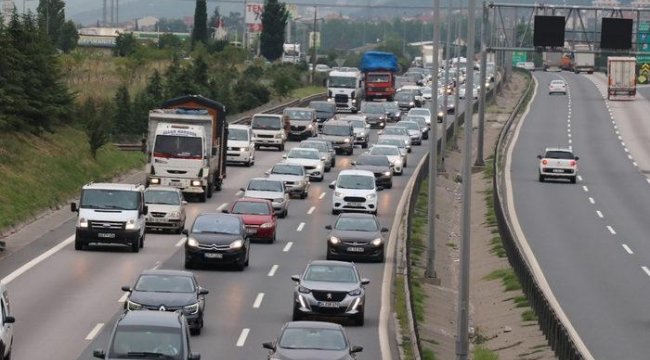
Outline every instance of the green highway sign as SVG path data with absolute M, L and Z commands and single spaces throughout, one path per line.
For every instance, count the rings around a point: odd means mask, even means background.
M 520 62 L 526 62 L 527 60 L 527 54 L 526 52 L 518 51 L 514 51 L 512 54 L 512 63 L 515 64 L 519 63 Z

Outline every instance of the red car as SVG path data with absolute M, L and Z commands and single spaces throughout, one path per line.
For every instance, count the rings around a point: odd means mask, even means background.
M 273 243 L 276 237 L 277 217 L 275 214 L 271 201 L 265 199 L 251 198 L 242 198 L 233 202 L 230 207 L 223 210 L 224 213 L 239 214 L 243 220 L 247 231 L 252 240 L 261 240 L 269 243 Z

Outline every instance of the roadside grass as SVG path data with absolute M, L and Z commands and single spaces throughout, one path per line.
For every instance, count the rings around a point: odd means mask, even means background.
M 537 321 L 538 319 L 537 315 L 535 314 L 534 310 L 530 309 L 528 309 L 524 311 L 521 316 L 523 321 Z
M 499 360 L 499 358 L 498 354 L 486 348 L 482 347 L 478 347 L 474 348 L 472 352 L 472 359 L 475 360 Z
M 326 92 L 326 88 L 324 87 L 312 86 L 308 86 L 306 87 L 302 87 L 294 90 L 291 95 L 292 97 L 303 98 L 320 93 L 322 93 Z
M 0 178 L 4 179 L 0 183 L 0 229 L 15 225 L 47 208 L 55 208 L 70 198 L 78 194 L 81 186 L 88 182 L 108 180 L 113 177 L 144 164 L 143 154 L 139 152 L 121 152 L 111 145 L 107 145 L 98 150 L 97 159 L 91 159 L 87 137 L 82 131 L 69 127 L 59 127 L 52 133 L 45 134 L 39 137 L 33 135 L 13 133 L 9 134 L 0 134 Z
M 404 282 L 405 278 L 402 276 L 396 276 L 394 284 L 395 304 L 395 308 L 402 336 L 401 342 L 402 344 L 402 350 L 404 353 L 404 360 L 411 360 L 415 358 L 412 350 L 412 341 L 409 335 L 408 316 L 406 303 L 408 300 L 404 291 Z
M 521 290 L 521 285 L 517 277 L 512 268 L 504 268 L 495 270 L 489 274 L 484 277 L 484 280 L 500 280 L 506 291 Z

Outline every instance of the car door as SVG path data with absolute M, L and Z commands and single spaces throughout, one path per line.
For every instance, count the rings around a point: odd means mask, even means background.
M 1 313 L 2 327 L 0 331 L 0 339 L 4 347 L 4 352 L 3 357 L 7 355 L 11 351 L 11 347 L 13 336 L 13 325 L 6 321 L 8 316 L 10 316 L 9 308 L 9 304 L 6 290 L 5 289 L 0 298 L 0 309 Z

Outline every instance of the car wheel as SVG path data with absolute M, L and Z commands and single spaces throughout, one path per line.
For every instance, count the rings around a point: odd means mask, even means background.
M 353 155 L 354 151 L 353 147 L 352 149 L 350 149 L 347 153 L 347 155 Z
M 331 162 L 331 166 L 332 168 L 335 167 L 335 158 L 332 158 Z
M 339 210 L 333 209 L 332 209 L 331 213 L 334 215 L 338 215 L 340 212 Z
M 324 179 L 324 175 L 323 173 L 317 181 L 319 182 L 322 182 Z
M 255 150 L 257 150 L 261 147 L 257 144 L 255 144 L 254 147 Z
M 269 238 L 268 242 L 269 244 L 273 244 L 276 240 L 276 234 L 275 232 L 271 238 Z
M 246 256 L 246 259 L 244 263 L 244 266 L 247 267 L 249 266 L 250 254 L 250 248 L 248 248 Z
M 135 253 L 139 252 L 140 248 L 141 238 L 138 238 L 138 239 L 132 242 L 131 245 L 131 251 Z
M 390 189 L 391 189 L 393 185 L 392 180 L 389 184 L 388 182 L 387 188 Z
M 75 238 L 75 250 L 84 250 L 84 244 L 83 246 L 82 242 Z
M 329 167 L 325 167 L 324 170 L 326 172 L 330 172 L 331 170 L 331 166 Z
M 252 159 L 248 159 L 250 160 L 244 165 L 247 167 L 248 167 L 252 166 L 253 162 L 252 163 Z
M 207 198 L 212 198 L 214 187 L 213 183 L 208 183 L 207 188 Z
M 545 178 L 543 175 L 539 174 L 539 182 L 544 182 Z
M 283 144 L 282 144 L 279 146 L 279 150 L 282 151 L 286 150 L 285 149 L 285 145 Z
M 194 336 L 199 335 L 200 335 L 201 331 L 201 328 L 191 328 L 190 330 L 190 334 Z
M 245 262 L 240 262 L 242 263 L 238 263 L 235 265 L 235 269 L 238 271 L 243 271 L 245 268 L 246 267 Z
M 286 218 L 288 215 L 288 207 L 286 208 L 285 209 L 283 213 L 283 216 L 281 217 Z
M 378 210 L 375 210 L 371 212 L 372 214 L 376 216 L 378 214 Z
M 203 203 L 205 203 L 207 200 L 207 188 L 203 188 L 203 193 L 201 194 L 199 194 L 199 201 Z
M 363 326 L 364 324 L 364 311 L 361 312 L 355 316 L 354 321 L 355 325 L 359 326 Z
M 294 306 L 293 308 L 292 321 L 298 321 L 302 320 L 302 315 L 301 315 L 299 310 L 297 309 L 295 305 Z
M 185 226 L 181 225 L 176 229 L 175 229 L 174 233 L 177 234 L 181 234 L 184 227 Z
M 145 236 L 147 236 L 143 233 L 142 237 L 140 238 L 139 245 L 140 248 L 143 248 L 144 246 Z
M 303 193 L 301 193 L 300 198 L 303 199 L 307 198 L 308 194 L 308 192 L 307 191 L 303 191 Z

